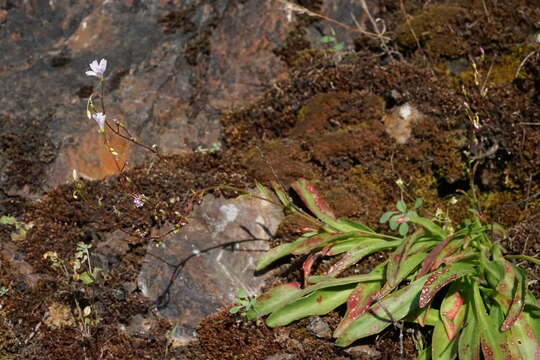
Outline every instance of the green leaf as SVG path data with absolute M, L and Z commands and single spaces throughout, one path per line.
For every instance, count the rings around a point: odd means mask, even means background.
M 338 230 L 343 232 L 356 231 L 361 231 L 363 232 L 376 234 L 372 229 L 367 226 L 357 222 L 344 218 L 339 218 L 338 222 L 343 228 L 340 227 Z
M 471 285 L 471 281 L 466 281 L 464 284 L 464 294 L 467 311 L 466 320 L 463 328 L 459 336 L 458 345 L 459 360 L 480 360 L 480 333 L 478 330 L 478 323 L 473 306 L 472 292 Z
M 356 232 L 351 232 L 343 234 L 339 233 L 323 233 L 313 236 L 308 237 L 297 243 L 295 241 L 295 244 L 291 251 L 291 254 L 298 255 L 308 254 L 313 250 L 320 248 L 337 241 L 341 240 L 345 240 L 354 237 L 358 236 Z
M 539 343 L 540 329 L 540 319 L 532 317 L 529 313 L 523 312 L 514 325 L 507 333 L 508 342 L 512 347 L 516 347 L 524 360 L 536 360 L 540 358 L 540 347 Z
M 87 272 L 84 272 L 80 274 L 79 278 L 83 283 L 85 285 L 89 285 L 93 283 L 95 279 Z
M 338 241 L 330 249 L 328 255 L 337 255 L 346 252 L 354 251 L 361 247 L 368 247 L 373 245 L 382 244 L 399 244 L 400 241 L 392 242 L 378 238 L 360 236 L 349 239 Z
M 347 298 L 354 289 L 354 284 L 345 285 L 318 290 L 308 296 L 298 300 L 274 312 L 267 318 L 266 322 L 269 327 L 274 327 L 286 325 L 294 321 L 310 316 L 321 315 L 326 314 L 347 301 Z
M 499 324 L 494 321 L 494 317 L 488 316 L 483 300 L 480 294 L 478 283 L 474 282 L 473 285 L 473 294 L 475 313 L 478 320 L 479 327 L 481 348 L 485 359 L 502 360 L 506 360 L 509 350 L 506 344 L 506 337 L 499 329 Z
M 423 199 L 421 198 L 417 198 L 419 199 L 416 199 L 415 203 L 414 208 L 417 209 L 421 207 L 422 207 L 423 203 Z
M 426 275 L 429 276 L 423 287 L 419 302 L 420 307 L 424 307 L 431 301 L 438 291 L 448 284 L 466 275 L 475 273 L 474 265 L 458 263 L 454 263 L 449 266 Z
M 452 283 L 447 293 L 443 299 L 440 308 L 440 318 L 445 328 L 448 339 L 458 338 L 456 336 L 457 332 L 461 329 L 464 323 L 467 307 L 461 294 L 459 288 L 464 285 L 460 280 Z
M 446 238 L 448 235 L 448 233 L 440 227 L 433 222 L 425 218 L 421 217 L 411 217 L 410 216 L 409 221 L 421 226 L 433 234 L 440 237 L 441 238 Z
M 407 223 L 401 223 L 399 227 L 399 233 L 401 236 L 405 236 L 408 232 L 409 231 L 409 227 Z
M 273 248 L 266 252 L 259 260 L 256 267 L 256 270 L 260 270 L 263 269 L 275 261 L 283 257 L 291 254 L 294 248 L 295 248 L 308 239 L 316 236 L 318 234 L 310 233 L 306 233 L 296 240 L 290 243 L 283 244 Z
M 397 221 L 400 217 L 400 215 L 395 215 L 390 218 L 389 223 L 390 229 L 394 231 L 395 230 L 397 229 L 399 225 Z
M 358 284 L 357 286 L 349 296 L 347 300 L 347 311 L 333 334 L 334 337 L 340 337 L 349 325 L 366 311 L 372 304 L 374 300 L 374 297 L 381 287 L 381 282 L 368 282 Z
M 428 277 L 426 276 L 411 283 L 407 286 L 395 292 L 374 304 L 365 313 L 350 324 L 340 337 L 336 340 L 336 345 L 341 346 L 347 346 L 359 339 L 379 333 L 395 321 L 399 321 L 407 315 L 418 308 L 418 300 L 422 286 Z M 388 312 L 392 315 L 390 319 Z
M 289 197 L 281 186 L 281 185 L 275 182 L 272 182 L 272 186 L 275 193 L 279 200 L 283 205 L 284 207 L 289 208 L 291 207 L 291 203 Z
M 320 39 L 321 43 L 331 43 L 336 41 L 336 38 L 332 36 L 322 36 Z
M 270 313 L 281 307 L 286 305 L 302 296 L 303 291 L 300 287 L 299 283 L 295 282 L 282 284 L 257 297 L 256 302 L 251 310 L 246 313 L 248 319 L 253 319 Z
M 386 291 L 383 293 L 388 293 L 398 285 L 404 279 L 404 273 L 409 274 L 414 268 L 408 268 L 404 269 L 404 264 L 409 254 L 410 249 L 417 239 L 418 240 L 424 233 L 423 229 L 410 236 L 405 238 L 401 244 L 393 251 L 389 258 L 388 264 L 386 268 L 386 280 L 387 282 L 384 287 Z M 422 254 L 418 261 L 422 261 L 424 255 Z M 411 264 L 414 267 L 418 264 Z
M 405 213 L 407 209 L 406 203 L 402 200 L 400 200 L 396 203 L 396 207 L 401 213 Z
M 344 43 L 342 42 L 338 42 L 340 43 L 336 43 L 332 49 L 334 51 L 342 51 L 344 48 Z
M 435 325 L 433 332 L 432 339 L 432 358 L 439 360 L 450 360 L 454 359 L 457 354 L 458 350 L 458 339 L 457 337 L 450 339 L 446 333 L 444 324 L 442 321 L 438 321 Z
M 231 314 L 235 314 L 243 307 L 239 306 L 234 306 L 230 308 L 229 313 Z
M 399 245 L 402 241 L 389 241 L 379 240 L 377 241 L 367 241 L 359 248 L 355 250 L 349 252 L 343 256 L 328 270 L 327 275 L 336 276 L 345 270 L 350 266 L 356 263 L 366 256 L 379 251 L 386 249 L 395 247 Z
M 248 298 L 248 294 L 247 293 L 244 289 L 240 288 L 241 289 L 238 289 L 236 294 L 237 298 L 243 299 L 244 298 Z
M 386 223 L 390 218 L 393 215 L 397 213 L 394 211 L 388 211 L 384 213 L 379 220 L 379 223 L 382 224 Z
M 294 182 L 293 182 L 291 186 L 299 196 L 302 200 L 308 209 L 319 219 L 325 223 L 331 226 L 336 223 L 336 219 L 334 214 L 330 207 L 315 188 L 308 181 L 304 179 L 300 179 Z

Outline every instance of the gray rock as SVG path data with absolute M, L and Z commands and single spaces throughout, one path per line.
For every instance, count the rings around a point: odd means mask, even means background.
M 259 199 L 244 197 L 229 200 L 207 195 L 199 206 L 194 209 L 189 224 L 178 233 L 167 238 L 160 247 L 151 244 L 144 260 L 138 280 L 138 286 L 142 293 L 157 304 L 160 314 L 172 320 L 180 326 L 176 334 L 185 340 L 195 336 L 195 330 L 200 320 L 225 305 L 233 303 L 237 289 L 243 288 L 251 295 L 257 294 L 266 276 L 254 276 L 256 259 L 269 248 L 267 241 L 271 235 L 275 233 L 283 215 L 280 207 Z
M 328 339 L 332 338 L 332 332 L 328 324 L 318 316 L 313 316 L 315 317 L 310 318 L 310 322 L 307 328 L 312 334 L 319 338 Z
M 362 360 L 363 359 L 377 359 L 381 358 L 382 354 L 371 345 L 359 345 L 357 346 L 350 347 L 343 351 L 350 355 L 352 359 Z

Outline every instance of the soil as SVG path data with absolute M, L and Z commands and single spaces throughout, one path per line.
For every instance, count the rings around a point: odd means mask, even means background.
M 456 222 L 467 216 L 468 201 L 459 190 L 471 191 L 471 182 L 477 190 L 484 218 L 509 228 L 509 235 L 501 241 L 510 254 L 525 254 L 536 258 L 540 252 L 540 106 L 540 53 L 535 38 L 540 29 L 540 9 L 536 1 L 403 1 L 380 0 L 377 16 L 385 20 L 391 52 L 383 50 L 379 41 L 359 35 L 353 51 L 339 53 L 310 49 L 301 28 L 312 20 L 302 19 L 279 54 L 289 66 L 292 76 L 275 84 L 259 101 L 239 109 L 233 109 L 222 117 L 224 150 L 214 153 L 199 153 L 151 159 L 120 176 L 59 186 L 35 202 L 0 191 L 0 210 L 31 226 L 25 237 L 12 240 L 16 225 L 0 225 L 1 243 L 14 242 L 18 250 L 17 259 L 26 263 L 38 277 L 35 283 L 12 262 L 3 262 L 0 268 L 0 285 L 9 291 L 0 298 L 0 359 L 264 359 L 273 354 L 291 354 L 291 359 L 350 359 L 353 355 L 333 345 L 332 339 L 319 339 L 306 330 L 308 319 L 279 329 L 269 329 L 262 323 L 250 323 L 224 309 L 204 320 L 198 329 L 199 341 L 186 347 L 174 347 L 168 335 L 175 325 L 158 319 L 146 333 L 130 335 L 124 330 L 133 315 L 154 313 L 155 307 L 130 285 L 135 283 L 149 241 L 160 241 L 150 236 L 154 228 L 186 221 L 192 206 L 203 190 L 230 197 L 238 194 L 219 185 L 249 188 L 256 181 L 266 184 L 276 180 L 285 185 L 302 176 L 311 180 L 339 215 L 357 219 L 382 232 L 377 218 L 401 196 L 395 182 L 399 177 L 405 182 L 407 199 L 424 198 L 426 214 L 445 208 Z M 46 252 L 55 251 L 61 259 L 72 259 L 78 241 L 95 244 L 117 228 L 132 235 L 127 251 L 104 277 L 87 286 L 71 280 L 42 257 Z M 10 186 L 39 188 L 45 162 L 36 161 L 24 154 L 42 153 L 48 146 L 41 139 L 39 126 L 28 138 L 0 135 L 0 147 L 14 159 Z M 365 358 L 414 359 L 416 353 L 413 337 L 406 331 L 401 355 L 398 329 L 390 329 L 379 336 L 361 341 L 377 354 Z M 388 132 L 393 112 L 407 102 L 423 115 L 414 120 L 404 143 L 398 143 Z M 280 265 L 283 270 L 269 285 L 292 280 L 301 281 L 301 258 Z M 535 296 L 540 296 L 540 269 L 524 261 L 518 265 L 527 271 Z M 287 218 L 274 243 L 293 240 L 297 219 Z M 135 209 L 128 191 L 146 194 L 146 205 Z M 93 311 L 86 326 L 77 311 L 91 304 Z M 332 327 L 337 325 L 342 308 L 323 318 Z M 299 1 L 301 5 L 318 12 L 321 2 Z M 382 254 L 360 265 L 367 269 L 382 259 Z M 431 335 L 429 329 L 412 329 L 427 338 Z M 163 21 L 178 21 L 183 15 L 173 14 Z M 447 205 L 450 197 L 458 199 L 457 205 Z

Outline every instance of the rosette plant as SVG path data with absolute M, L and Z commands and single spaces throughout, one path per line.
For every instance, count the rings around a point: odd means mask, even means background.
M 402 235 L 395 236 L 378 233 L 363 224 L 346 219 L 336 219 L 331 209 L 312 185 L 303 178 L 291 185 L 311 214 L 305 212 L 293 204 L 281 187 L 274 185 L 274 191 L 285 207 L 311 219 L 318 227 L 317 231 L 306 232 L 296 240 L 270 249 L 260 260 L 256 269 L 262 270 L 277 260 L 289 255 L 306 256 L 303 266 L 304 284 L 296 282 L 280 285 L 259 296 L 246 315 L 251 319 L 266 317 L 266 324 L 271 327 L 283 326 L 306 317 L 325 314 L 343 305 L 343 316 L 333 335 L 338 346 L 348 346 L 357 340 L 379 333 L 392 324 L 410 322 L 433 327 L 431 344 L 421 351 L 419 357 L 438 359 L 480 359 L 480 353 L 486 359 L 540 359 L 540 308 L 537 300 L 528 289 L 527 273 L 512 263 L 512 257 L 505 255 L 505 250 L 492 238 L 505 232 L 499 225 L 484 224 L 476 214 L 457 226 L 439 226 L 436 222 L 413 213 L 404 214 L 412 232 L 399 231 Z M 374 267 L 369 273 L 341 276 L 344 272 L 367 256 L 382 251 L 390 252 L 387 260 Z M 311 268 L 316 258 L 321 256 L 337 258 L 324 274 L 311 275 Z M 539 263 L 537 259 L 519 256 L 527 260 Z M 404 213 L 403 203 L 397 212 Z M 380 223 L 387 221 L 389 214 Z

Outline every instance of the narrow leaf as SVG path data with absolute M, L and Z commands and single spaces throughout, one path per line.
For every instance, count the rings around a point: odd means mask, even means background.
M 328 270 L 327 275 L 334 276 L 338 275 L 345 270 L 350 266 L 356 263 L 366 256 L 381 250 L 395 247 L 399 245 L 401 241 L 384 241 L 383 240 L 369 243 L 356 250 L 350 252 L 345 255 Z
M 253 319 L 267 314 L 295 300 L 302 295 L 303 291 L 300 287 L 300 283 L 295 282 L 282 284 L 257 297 L 256 302 L 251 310 L 247 312 L 248 319 Z
M 347 346 L 356 340 L 379 333 L 395 321 L 399 321 L 407 315 L 418 308 L 418 300 L 422 286 L 428 277 L 426 276 L 411 283 L 407 286 L 395 292 L 381 300 L 371 306 L 369 310 L 352 322 L 337 340 L 335 345 L 342 346 Z M 387 314 L 391 313 L 391 318 Z
M 444 238 L 448 237 L 448 233 L 440 227 L 433 222 L 425 218 L 421 217 L 410 217 L 409 221 L 414 223 L 423 227 L 427 230 L 435 235 L 439 236 L 440 238 Z
M 475 272 L 474 267 L 468 264 L 454 263 L 447 267 L 429 274 L 427 275 L 429 276 L 422 289 L 419 303 L 420 307 L 426 306 L 432 299 L 438 291 L 448 284 L 464 276 Z
M 334 213 L 326 202 L 319 193 L 306 179 L 300 179 L 294 182 L 293 182 L 291 186 L 300 197 L 308 209 L 318 218 L 322 221 L 329 224 L 333 223 L 336 219 Z
M 459 281 L 452 283 L 446 295 L 442 301 L 440 308 L 440 317 L 446 331 L 447 336 L 450 340 L 455 337 L 457 332 L 463 325 L 465 318 L 466 310 L 466 306 L 459 290 L 460 285 L 464 285 Z
M 269 327 L 274 327 L 286 325 L 294 321 L 310 316 L 321 315 L 326 314 L 347 301 L 347 298 L 354 289 L 354 285 L 349 284 L 341 286 L 328 288 L 316 291 L 308 296 L 298 300 L 274 312 L 267 318 L 266 322 Z
M 435 325 L 433 332 L 432 339 L 432 358 L 439 360 L 450 360 L 454 359 L 457 354 L 458 350 L 458 338 L 449 338 L 445 330 L 445 327 L 442 321 L 438 321 Z

